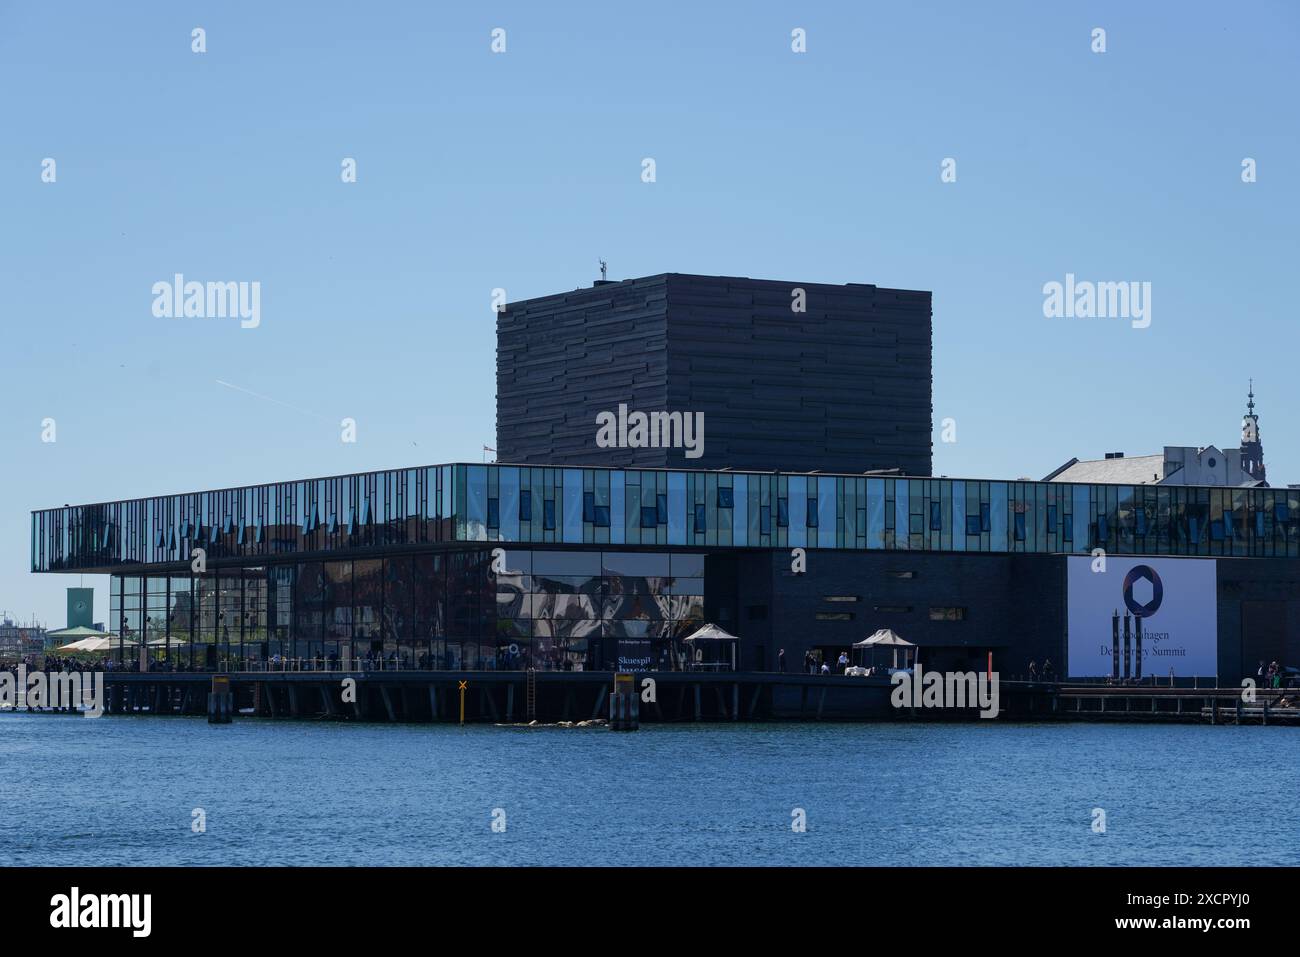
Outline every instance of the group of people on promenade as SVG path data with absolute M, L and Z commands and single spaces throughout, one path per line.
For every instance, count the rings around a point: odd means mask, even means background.
M 1263 688 L 1275 688 L 1290 687 L 1293 680 L 1288 674 L 1288 670 L 1276 660 L 1267 664 L 1261 659 L 1258 663 L 1258 668 L 1256 674 L 1256 686 Z
M 49 672 L 90 672 L 107 670 L 103 662 L 51 655 L 29 654 L 17 660 L 0 664 L 0 669 L 16 676 L 20 665 L 30 672 L 42 671 Z
M 1055 670 L 1050 658 L 1045 658 L 1043 664 L 1040 669 L 1035 660 L 1030 660 L 1028 664 L 1028 680 L 1032 682 L 1040 681 L 1047 682 L 1053 682 L 1058 680 Z
M 842 650 L 839 654 L 833 667 L 826 658 L 821 658 L 814 652 L 810 650 L 804 654 L 802 672 L 806 674 L 817 675 L 845 674 L 847 670 L 851 665 L 851 660 L 847 650 Z M 785 673 L 785 649 L 780 647 L 777 658 L 778 673 Z

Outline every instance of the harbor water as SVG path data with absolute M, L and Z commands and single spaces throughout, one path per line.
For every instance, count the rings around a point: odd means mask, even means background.
M 651 725 L 631 734 L 576 728 L 369 724 L 243 719 L 217 727 L 200 718 L 103 717 L 0 713 L 0 851 L 8 865 L 593 865 L 1300 865 L 1300 829 L 1291 794 L 1300 741 L 1292 728 L 1068 723 Z

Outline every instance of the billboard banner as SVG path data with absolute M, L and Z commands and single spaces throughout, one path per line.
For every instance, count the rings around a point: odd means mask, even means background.
M 1217 676 L 1217 563 L 1212 559 L 1104 557 L 1104 571 L 1095 570 L 1092 557 L 1068 557 L 1067 613 L 1068 617 L 1068 677 L 1168 678 L 1171 670 L 1177 676 Z

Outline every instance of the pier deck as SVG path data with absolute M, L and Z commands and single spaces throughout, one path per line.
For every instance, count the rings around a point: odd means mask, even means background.
M 578 721 L 607 716 L 612 672 L 427 671 L 227 672 L 236 717 L 284 718 L 392 722 L 460 722 L 462 686 L 464 682 L 464 721 L 502 723 Z M 978 720 L 976 708 L 893 708 L 889 679 L 760 672 L 651 672 L 636 676 L 638 690 L 650 678 L 653 693 L 641 699 L 641 722 L 800 720 Z M 998 719 L 1006 721 L 1112 721 L 1229 724 L 1300 724 L 1300 708 L 1280 706 L 1283 699 L 1295 700 L 1295 689 L 1258 689 L 1253 702 L 1243 701 L 1241 688 L 1081 684 L 1000 681 Z M 109 672 L 105 674 L 105 712 L 112 714 L 205 715 L 213 673 Z

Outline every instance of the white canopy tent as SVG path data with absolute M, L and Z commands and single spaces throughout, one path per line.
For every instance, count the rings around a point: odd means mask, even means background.
M 902 638 L 890 629 L 882 628 L 867 638 L 854 644 L 855 649 L 869 649 L 874 652 L 876 648 L 886 647 L 891 649 L 893 653 L 893 662 L 892 667 L 898 668 L 898 652 L 899 648 L 908 649 L 913 649 L 913 665 L 915 665 L 916 655 L 919 649 L 917 645 Z M 907 655 L 906 650 L 904 654 L 905 662 Z
M 704 664 L 704 648 L 724 642 L 730 642 L 730 666 L 732 671 L 736 669 L 739 638 L 727 632 L 715 624 L 707 624 L 682 640 L 690 644 L 695 651 L 694 660 L 699 664 Z M 710 663 L 716 666 L 726 663 L 725 658 L 718 656 Z

